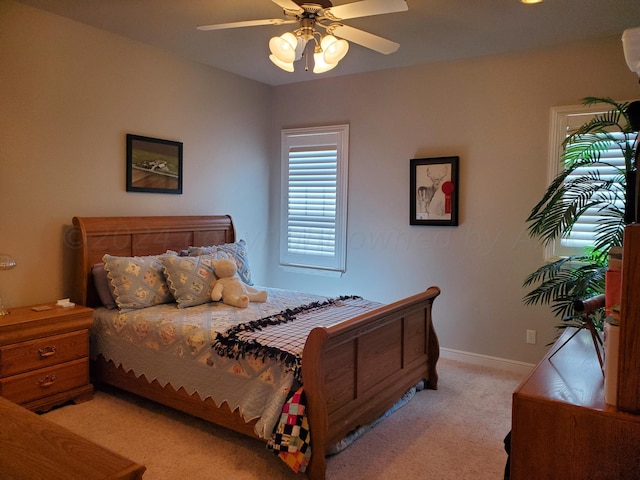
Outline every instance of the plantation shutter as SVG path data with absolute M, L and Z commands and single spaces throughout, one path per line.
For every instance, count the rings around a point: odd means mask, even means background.
M 577 247 L 582 249 L 594 245 L 595 230 L 598 225 L 598 220 L 602 217 L 597 208 L 590 209 L 578 219 L 571 232 L 566 237 L 561 239 L 561 245 L 568 247 Z M 625 168 L 625 162 L 624 157 L 620 148 L 616 146 L 612 146 L 608 151 L 602 152 L 600 158 L 602 163 L 589 167 L 583 167 L 577 168 L 573 174 L 568 177 L 568 180 L 585 175 L 590 171 L 597 169 L 600 173 L 602 180 L 608 180 L 620 174 L 620 168 L 623 172 Z M 624 200 L 611 195 L 610 201 L 616 204 L 617 207 L 624 211 Z M 625 141 L 624 134 L 620 133 L 612 134 L 616 140 L 621 142 Z
M 556 107 L 552 109 L 551 116 L 550 160 L 549 179 L 550 183 L 563 167 L 561 163 L 563 143 L 568 136 L 595 116 L 604 112 L 600 106 L 581 106 Z M 585 248 L 595 245 L 595 229 L 598 224 L 598 219 L 602 218 L 601 212 L 593 209 L 581 216 L 581 217 L 567 236 L 559 239 L 553 244 L 545 248 L 545 258 L 549 260 L 563 256 L 580 255 L 585 253 Z M 609 151 L 601 153 L 602 166 L 577 169 L 574 173 L 574 178 L 598 168 L 602 178 L 610 178 L 618 173 L 617 168 L 624 167 L 624 157 L 619 147 L 613 146 Z M 619 207 L 623 209 L 622 200 L 611 197 L 611 201 L 617 203 Z M 618 140 L 624 141 L 624 135 L 620 133 L 614 133 Z
M 283 131 L 283 184 L 281 246 L 281 261 L 283 265 L 339 271 L 345 272 L 346 212 L 346 149 L 344 145 L 346 134 L 344 127 L 338 131 L 328 127 L 304 129 L 292 129 Z

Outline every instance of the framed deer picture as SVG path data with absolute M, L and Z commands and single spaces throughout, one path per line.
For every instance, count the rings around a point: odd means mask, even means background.
M 457 156 L 415 159 L 410 159 L 410 225 L 458 226 L 459 158 Z

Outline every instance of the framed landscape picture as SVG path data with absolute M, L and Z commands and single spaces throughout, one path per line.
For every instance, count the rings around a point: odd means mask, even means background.
M 458 226 L 458 208 L 459 176 L 458 171 L 459 157 L 455 156 L 431 158 L 415 159 L 410 160 L 410 225 Z
M 135 135 L 127 134 L 126 141 L 126 191 L 133 192 L 146 192 L 182 194 L 183 143 L 179 142 Z

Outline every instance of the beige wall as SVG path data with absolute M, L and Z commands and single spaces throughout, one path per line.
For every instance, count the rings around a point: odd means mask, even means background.
M 547 181 L 546 165 L 550 106 L 578 103 L 586 95 L 638 98 L 636 78 L 625 67 L 619 38 L 517 55 L 494 57 L 330 79 L 273 88 L 176 57 L 132 41 L 9 1 L 0 1 L 0 252 L 13 253 L 19 267 L 0 274 L 0 290 L 12 306 L 49 301 L 69 295 L 69 259 L 65 255 L 63 231 L 73 216 L 230 213 L 241 236 L 248 240 L 255 279 L 262 284 L 332 294 L 359 294 L 375 300 L 392 301 L 434 284 L 443 288 L 434 313 L 442 346 L 456 350 L 535 363 L 554 336 L 556 322 L 545 308 L 523 307 L 521 281 L 542 262 L 542 248 L 526 237 L 525 217 L 542 193 Z M 341 279 L 286 273 L 277 268 L 277 242 L 280 128 L 338 123 L 350 123 L 349 241 L 348 271 Z M 459 228 L 408 226 L 409 159 L 458 154 L 461 160 L 461 215 Z M 185 179 L 183 196 L 125 192 L 125 133 L 184 141 Z M 538 346 L 524 344 L 526 328 L 539 330 Z
M 0 290 L 10 306 L 38 303 L 69 296 L 69 262 L 63 250 L 63 229 L 76 216 L 191 214 L 229 213 L 234 216 L 240 235 L 253 237 L 266 228 L 268 213 L 263 199 L 267 197 L 269 169 L 267 129 L 271 89 L 262 84 L 175 57 L 142 44 L 12 2 L 0 1 L 0 252 L 12 253 L 19 265 L 12 271 L 0 273 Z M 125 135 L 129 133 L 184 142 L 184 182 L 182 195 L 125 192 Z M 252 247 L 258 278 L 262 273 L 263 245 Z
M 435 322 L 442 345 L 455 350 L 536 363 L 555 334 L 557 321 L 546 307 L 524 307 L 522 302 L 524 278 L 542 264 L 542 248 L 527 237 L 525 219 L 546 188 L 550 107 L 577 104 L 586 96 L 609 96 L 619 99 L 640 98 L 637 79 L 626 67 L 619 37 L 530 53 L 492 57 L 323 80 L 276 88 L 273 138 L 278 137 L 278 128 L 349 122 L 350 126 L 348 253 L 347 272 L 341 279 L 293 274 L 280 271 L 272 257 L 270 283 L 285 287 L 336 294 L 358 294 L 387 303 L 436 284 L 443 290 L 435 306 Z M 450 155 L 460 156 L 460 227 L 409 226 L 409 159 Z M 279 175 L 272 175 L 272 216 L 278 212 Z M 525 344 L 526 329 L 538 330 L 538 345 Z M 274 150 L 274 167 L 279 172 L 278 152 Z

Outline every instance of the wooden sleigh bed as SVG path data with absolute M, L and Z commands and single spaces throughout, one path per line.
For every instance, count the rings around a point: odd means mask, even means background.
M 306 395 L 312 454 L 307 473 L 311 479 L 325 479 L 326 454 L 331 446 L 358 427 L 372 422 L 386 411 L 412 387 L 424 379 L 428 388 L 437 389 L 436 365 L 439 355 L 439 344 L 432 322 L 432 304 L 440 292 L 439 287 L 431 287 L 421 293 L 381 307 L 328 328 L 318 327 L 313 329 L 306 340 L 302 356 L 302 378 Z M 100 305 L 92 276 L 92 266 L 102 261 L 103 255 L 132 256 L 158 255 L 168 250 L 179 251 L 195 245 L 219 245 L 236 241 L 233 220 L 228 216 L 158 216 L 150 217 L 76 217 L 72 221 L 78 238 L 76 268 L 73 301 L 93 308 Z M 197 393 L 190 396 L 183 388 L 174 389 L 170 383 L 163 387 L 156 381 L 148 382 L 144 375 L 140 377 L 100 357 L 92 363 L 92 376 L 95 383 L 106 383 L 258 439 L 253 427 L 255 421 L 246 422 L 237 411 L 232 411 L 225 403 L 219 407 L 209 398 L 202 399 Z

